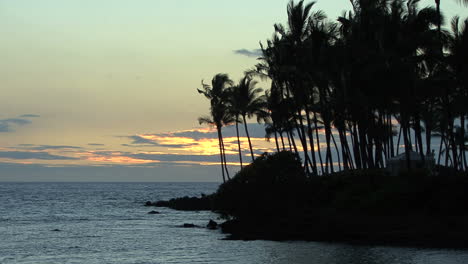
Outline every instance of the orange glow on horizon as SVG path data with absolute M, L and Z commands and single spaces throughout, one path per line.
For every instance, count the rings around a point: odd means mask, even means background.
M 151 160 L 135 159 L 130 157 L 122 156 L 96 156 L 94 157 L 89 157 L 86 159 L 90 161 L 101 162 L 119 163 L 126 164 L 141 164 L 152 163 L 156 163 L 161 162 L 156 160 Z

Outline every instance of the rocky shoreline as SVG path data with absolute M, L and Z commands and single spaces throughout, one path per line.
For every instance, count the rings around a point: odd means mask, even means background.
M 369 245 L 381 245 L 438 248 L 468 248 L 468 216 L 438 216 L 408 215 L 402 216 L 396 215 L 388 216 L 350 215 L 332 215 L 328 212 L 314 213 L 308 212 L 294 215 L 277 213 L 278 215 L 263 219 L 252 218 L 248 219 L 231 219 L 219 224 L 211 219 L 205 227 L 212 230 L 220 228 L 226 235 L 226 240 L 262 240 L 285 241 L 297 240 L 306 241 L 334 242 Z M 212 204 L 208 197 L 187 197 L 172 199 L 168 201 L 148 202 L 144 206 L 167 207 L 176 210 L 191 210 L 195 211 L 210 210 L 200 204 Z M 195 227 L 185 223 L 183 227 Z M 190 208 L 190 204 L 195 205 Z
M 388 176 L 384 170 L 353 170 L 326 175 L 309 177 L 304 174 L 300 161 L 291 154 L 281 153 L 256 159 L 251 165 L 245 167 L 230 180 L 222 184 L 215 193 L 198 197 L 185 197 L 172 199 L 168 201 L 146 202 L 146 206 L 166 207 L 178 210 L 209 210 L 218 213 L 228 221 L 220 224 L 222 231 L 228 235 L 227 239 L 253 240 L 257 239 L 274 240 L 296 240 L 341 242 L 374 245 L 385 245 L 423 247 L 468 248 L 468 173 L 440 169 L 437 177 L 423 170 L 414 170 L 395 176 Z

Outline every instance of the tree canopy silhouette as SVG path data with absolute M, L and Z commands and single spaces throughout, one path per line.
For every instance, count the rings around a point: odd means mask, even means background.
M 468 116 L 468 20 L 453 18 L 449 29 L 445 27 L 439 0 L 435 2 L 436 6 L 419 8 L 419 0 L 351 0 L 352 10 L 345 12 L 334 21 L 327 18 L 325 12 L 313 9 L 316 2 L 290 1 L 287 7 L 287 24 L 275 24 L 272 37 L 261 45 L 262 55 L 259 62 L 250 73 L 271 80 L 271 87 L 263 96 L 250 75 L 243 78 L 238 84 L 229 89 L 229 100 L 222 104 L 223 97 L 219 95 L 215 101 L 227 109 L 233 121 L 244 123 L 252 158 L 254 152 L 247 129 L 247 118 L 257 116 L 266 121 L 266 138 L 274 137 L 277 152 L 288 149 L 302 156 L 304 170 L 311 175 L 327 174 L 339 170 L 385 168 L 389 159 L 404 151 L 406 155 L 406 166 L 411 169 L 410 154 L 415 151 L 423 161 L 432 157 L 435 148 L 438 152 L 437 163 L 459 170 L 467 170 L 468 129 L 466 121 Z M 438 147 L 433 146 L 435 136 L 439 139 Z M 458 1 L 465 5 L 468 1 Z

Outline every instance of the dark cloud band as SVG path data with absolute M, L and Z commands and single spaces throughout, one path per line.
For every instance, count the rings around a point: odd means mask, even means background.
M 249 57 L 258 57 L 262 56 L 262 50 L 260 49 L 249 50 L 247 49 L 237 49 L 239 50 L 234 50 L 233 52 L 238 55 L 241 55 Z
M 4 158 L 20 160 L 34 159 L 43 160 L 77 160 L 77 158 L 67 157 L 65 156 L 53 155 L 46 152 L 36 152 L 14 151 L 3 151 L 1 152 L 0 153 L 0 158 Z

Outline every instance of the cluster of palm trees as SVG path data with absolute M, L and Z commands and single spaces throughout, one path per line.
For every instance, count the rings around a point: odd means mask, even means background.
M 267 135 L 274 136 L 277 150 L 286 149 L 302 154 L 305 171 L 315 175 L 341 170 L 385 167 L 387 160 L 400 152 L 400 145 L 406 151 L 407 166 L 411 167 L 410 154 L 413 150 L 424 159 L 433 153 L 432 137 L 439 137 L 438 163 L 460 170 L 468 170 L 466 153 L 468 136 L 466 122 L 468 115 L 468 20 L 461 21 L 457 16 L 451 20 L 451 30 L 445 30 L 440 7 L 440 0 L 436 0 L 436 7 L 418 8 L 418 0 L 350 0 L 353 8 L 334 21 L 328 20 L 323 12 L 313 10 L 314 3 L 290 2 L 287 9 L 288 17 L 287 25 L 276 24 L 273 36 L 261 47 L 263 52 L 260 62 L 244 79 L 249 84 L 234 86 L 226 75 L 216 75 L 211 87 L 204 85 L 200 91 L 211 100 L 211 119 L 199 119 L 216 125 L 220 138 L 220 151 L 224 164 L 221 126 L 242 121 L 246 125 L 246 117 L 254 115 L 267 122 L 266 129 Z M 271 79 L 271 89 L 261 96 L 259 89 L 255 89 L 251 74 Z M 226 86 L 238 87 L 250 86 L 249 102 L 255 101 L 255 107 L 241 110 L 247 103 L 241 99 L 244 95 L 234 96 L 236 90 Z
M 254 159 L 254 153 L 248 128 L 247 119 L 256 116 L 259 121 L 268 117 L 266 110 L 265 95 L 261 95 L 264 89 L 256 88 L 257 81 L 253 80 L 250 74 L 246 74 L 236 86 L 227 74 L 217 74 L 212 78 L 211 86 L 202 82 L 202 89 L 198 89 L 199 93 L 203 94 L 206 98 L 210 100 L 210 116 L 199 118 L 199 124 L 207 124 L 216 127 L 218 135 L 221 164 L 221 168 L 223 180 L 230 179 L 227 163 L 223 138 L 221 130 L 223 126 L 235 124 L 236 129 L 238 149 L 240 163 L 241 169 L 243 166 L 241 143 L 239 133 L 239 123 L 243 123 L 249 146 L 252 162 Z

